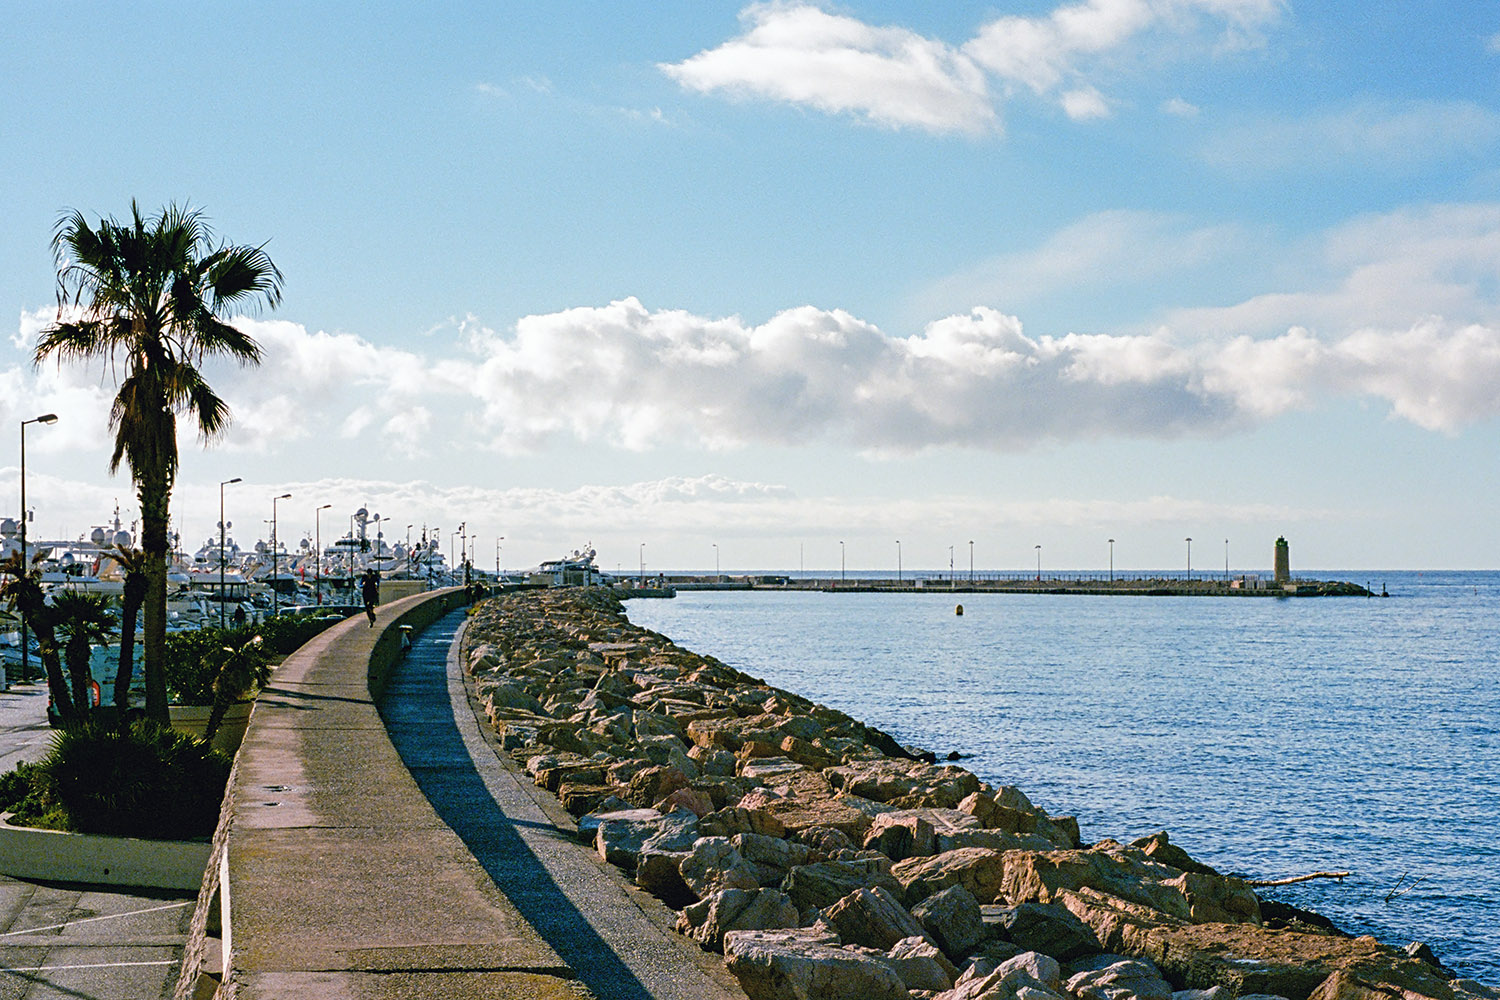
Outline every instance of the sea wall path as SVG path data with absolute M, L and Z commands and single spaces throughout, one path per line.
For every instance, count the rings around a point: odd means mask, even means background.
M 361 615 L 332 628 L 287 659 L 258 699 L 230 781 L 176 996 L 267 997 L 530 997 L 576 999 L 592 995 L 579 975 L 515 905 L 473 851 L 438 814 L 391 741 L 378 705 L 403 657 L 401 625 L 419 632 L 465 605 L 462 589 L 419 594 L 380 607 L 375 629 Z M 462 786 L 475 763 L 451 753 L 428 768 L 449 775 L 449 788 Z M 450 711 L 433 726 L 455 724 Z

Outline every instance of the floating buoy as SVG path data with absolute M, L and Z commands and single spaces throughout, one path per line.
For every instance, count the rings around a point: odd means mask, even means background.
M 962 604 L 958 604 L 955 609 L 955 616 L 962 616 L 964 613 L 964 608 Z

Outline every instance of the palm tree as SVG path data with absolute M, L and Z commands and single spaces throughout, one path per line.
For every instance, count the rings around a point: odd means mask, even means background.
M 39 338 L 33 361 L 102 361 L 121 375 L 109 420 L 115 439 L 109 469 L 117 472 L 122 459 L 128 463 L 142 514 L 141 545 L 145 555 L 144 664 L 147 715 L 165 723 L 168 719 L 164 672 L 169 505 L 179 461 L 176 439 L 176 416 L 184 413 L 208 444 L 228 430 L 229 405 L 207 384 L 197 367 L 206 358 L 224 355 L 244 365 L 260 363 L 261 350 L 256 341 L 224 320 L 233 311 L 280 303 L 282 276 L 262 248 L 218 243 L 200 212 L 171 205 L 147 219 L 132 200 L 130 219 L 123 223 L 103 217 L 94 228 L 79 211 L 61 217 L 52 239 L 58 270 L 58 318 Z
M 85 717 L 92 708 L 89 690 L 93 680 L 90 668 L 91 646 L 96 643 L 106 643 L 113 633 L 115 618 L 107 599 L 101 595 L 65 590 L 54 595 L 53 602 L 44 618 L 50 618 L 53 631 L 64 640 L 63 653 L 72 685 L 73 700 L 78 714 Z
M 214 696 L 203 739 L 211 744 L 229 707 L 242 697 L 267 683 L 271 675 L 269 655 L 259 634 L 233 645 L 222 646 L 210 653 L 215 672 L 212 688 Z
M 108 548 L 105 553 L 117 563 L 124 575 L 120 617 L 120 639 L 119 666 L 115 681 L 114 701 L 122 721 L 129 709 L 129 690 L 133 678 L 135 634 L 139 611 L 146 597 L 147 587 L 144 551 L 133 546 L 121 545 Z
M 39 555 L 34 556 L 29 567 L 20 552 L 14 552 L 0 563 L 0 576 L 6 578 L 0 584 L 0 599 L 24 614 L 37 640 L 38 649 L 48 680 L 49 691 L 54 708 L 67 724 L 75 721 L 77 717 L 62 669 L 51 616 L 40 583 Z

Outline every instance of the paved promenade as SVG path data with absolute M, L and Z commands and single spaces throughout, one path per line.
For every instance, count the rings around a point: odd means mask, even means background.
M 518 828 L 548 829 L 541 851 L 587 854 L 548 823 L 492 804 L 465 832 L 475 844 L 467 845 L 433 806 L 393 745 L 375 703 L 400 652 L 396 622 L 440 617 L 433 595 L 418 595 L 380 608 L 379 627 L 371 629 L 361 616 L 334 627 L 286 660 L 258 701 L 236 765 L 210 886 L 200 899 L 188 965 L 214 967 L 212 937 L 203 945 L 202 925 L 223 913 L 224 997 L 527 998 L 734 996 L 708 975 L 682 992 L 668 987 L 699 964 L 681 939 L 648 920 L 623 887 L 595 867 L 596 878 L 554 878 L 550 897 L 536 895 L 539 885 L 498 860 L 492 845 L 519 837 Z M 572 910 L 590 927 L 633 919 L 625 934 L 635 956 L 584 952 L 537 914 Z M 447 788 L 485 786 L 463 739 L 445 742 L 423 778 L 440 775 Z M 451 702 L 429 721 L 419 716 L 407 724 L 456 732 Z M 593 974 L 611 963 L 630 971 L 623 992 Z M 486 768 L 498 767 L 493 750 L 479 741 Z M 191 997 L 194 976 L 184 975 L 177 996 Z M 659 982 L 637 968 L 652 966 L 664 972 Z

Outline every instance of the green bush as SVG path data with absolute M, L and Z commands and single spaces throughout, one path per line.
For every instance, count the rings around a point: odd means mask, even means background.
M 11 822 L 17 825 L 53 829 L 67 829 L 67 817 L 56 804 L 48 801 L 45 791 L 45 781 L 38 765 L 22 762 L 11 772 L 0 775 L 0 812 L 12 812 Z
M 344 619 L 340 617 L 316 617 L 309 615 L 271 617 L 264 622 L 225 629 L 213 627 L 173 633 L 167 635 L 165 657 L 165 678 L 171 699 L 178 704 L 203 705 L 212 704 L 216 651 L 226 646 L 239 647 L 258 634 L 272 655 L 286 656 L 320 633 Z
M 215 826 L 232 761 L 199 739 L 143 719 L 124 730 L 107 723 L 92 722 L 59 732 L 49 753 L 38 765 L 32 780 L 46 802 L 60 808 L 66 815 L 68 828 L 82 832 L 159 839 L 188 839 L 210 836 Z

